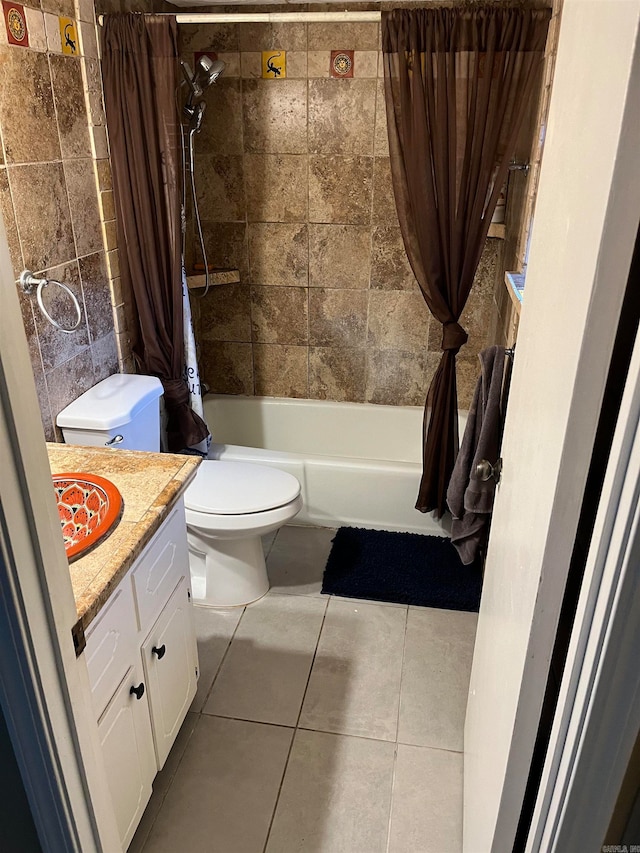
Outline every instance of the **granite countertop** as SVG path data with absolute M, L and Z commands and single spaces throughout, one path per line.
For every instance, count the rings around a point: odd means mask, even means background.
M 123 497 L 123 512 L 120 520 L 112 529 L 110 534 L 85 555 L 70 563 L 71 580 L 79 619 L 85 629 L 100 610 L 124 575 L 160 526 L 194 477 L 201 460 L 197 457 L 174 454 L 105 449 L 101 447 L 79 446 L 48 442 L 47 446 L 52 474 L 71 472 L 93 473 L 108 479 L 117 487 Z

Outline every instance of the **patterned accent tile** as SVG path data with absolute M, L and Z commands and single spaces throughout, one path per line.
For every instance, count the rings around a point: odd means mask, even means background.
M 330 69 L 329 73 L 332 78 L 354 78 L 354 50 L 332 50 L 330 56 Z
M 29 47 L 29 32 L 24 8 L 22 5 L 8 2 L 3 0 L 2 5 L 7 38 L 9 44 L 16 46 L 27 48 Z
M 263 79 L 278 80 L 284 80 L 287 76 L 287 70 L 286 51 L 280 50 L 268 50 L 262 52 L 262 73 L 261 75 Z
M 72 17 L 61 17 L 59 19 L 59 24 L 62 52 L 65 56 L 80 56 L 80 44 L 76 24 Z M 86 23 L 82 25 L 82 54 L 93 58 L 97 58 L 97 43 L 94 25 Z

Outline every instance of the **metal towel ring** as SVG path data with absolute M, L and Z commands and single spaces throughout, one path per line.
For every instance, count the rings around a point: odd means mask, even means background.
M 60 331 L 67 334 L 71 334 L 79 327 L 82 317 L 82 313 L 78 299 L 69 286 L 62 282 L 56 280 L 43 278 L 39 279 L 34 276 L 29 270 L 24 270 L 20 276 L 19 281 L 23 291 L 28 294 L 32 293 L 34 287 L 37 287 L 36 296 L 40 311 L 50 324 Z M 77 319 L 74 325 L 68 329 L 64 327 L 51 317 L 44 305 L 42 294 L 43 288 L 50 284 L 54 284 L 63 289 L 71 298 L 74 304 L 77 315 Z

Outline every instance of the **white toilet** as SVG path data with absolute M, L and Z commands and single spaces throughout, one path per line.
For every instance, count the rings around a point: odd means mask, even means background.
M 270 589 L 260 537 L 279 528 L 295 517 L 302 507 L 300 484 L 294 476 L 281 470 L 250 463 L 206 460 L 201 463 L 194 481 L 186 490 L 185 503 L 194 603 L 214 607 L 242 606 L 262 597 Z M 160 440 L 160 400 L 162 385 L 158 379 L 146 376 L 115 374 L 100 382 L 59 413 L 56 420 L 68 444 L 107 446 L 112 448 L 158 451 Z

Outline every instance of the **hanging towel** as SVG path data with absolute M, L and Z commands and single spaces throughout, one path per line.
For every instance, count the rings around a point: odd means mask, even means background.
M 480 352 L 481 374 L 476 385 L 464 435 L 447 491 L 447 502 L 453 516 L 451 539 L 459 554 L 463 564 L 468 565 L 474 561 L 485 542 L 490 515 L 492 510 L 496 483 L 492 478 L 486 481 L 480 480 L 475 473 L 477 464 L 483 459 L 487 459 L 492 465 L 497 461 L 500 446 L 502 423 L 502 396 L 505 360 L 504 347 L 492 346 Z

